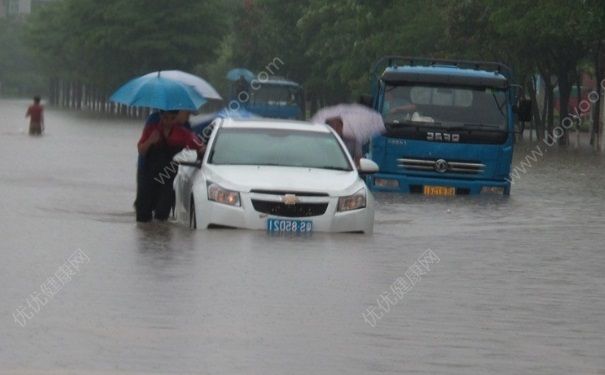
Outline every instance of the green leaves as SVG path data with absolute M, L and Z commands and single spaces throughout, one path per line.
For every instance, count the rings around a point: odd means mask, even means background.
M 152 70 L 169 69 L 191 70 L 194 66 L 211 61 L 227 27 L 223 3 L 219 0 L 175 0 L 170 2 L 154 0 L 106 0 L 101 4 L 94 0 L 64 0 L 51 3 L 29 18 L 27 28 L 27 42 L 44 69 L 55 77 L 92 84 L 105 91 L 110 91 L 126 79 Z
M 152 0 L 56 0 L 30 17 L 27 24 L 26 40 L 44 71 L 56 77 L 80 80 L 108 91 L 134 75 L 160 69 L 181 69 L 205 73 L 219 87 L 223 86 L 224 74 L 233 67 L 245 67 L 258 72 L 277 57 L 285 63 L 277 73 L 302 83 L 307 91 L 324 103 L 350 99 L 369 90 L 368 72 L 371 64 L 380 56 L 390 54 L 494 60 L 509 62 L 522 77 L 540 69 L 555 72 L 564 68 L 575 69 L 575 64 L 605 38 L 605 3 L 600 0 L 556 0 L 539 2 L 528 0 L 402 0 L 304 0 L 294 1 L 272 0 L 175 0 L 171 2 Z

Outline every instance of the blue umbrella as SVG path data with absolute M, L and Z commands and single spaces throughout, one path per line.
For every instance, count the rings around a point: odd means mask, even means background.
M 148 107 L 163 110 L 186 110 L 195 111 L 208 101 L 202 96 L 191 86 L 175 80 L 162 77 L 158 74 L 157 76 L 144 76 L 131 80 L 119 88 L 109 99 L 112 101 L 130 106 Z
M 231 81 L 235 81 L 239 80 L 242 76 L 248 81 L 252 81 L 255 77 L 254 72 L 253 74 L 250 70 L 243 68 L 236 68 L 231 70 L 227 73 L 227 74 L 226 78 Z
M 159 75 L 162 77 L 178 81 L 187 85 L 191 86 L 201 95 L 206 99 L 211 100 L 223 100 L 220 95 L 212 85 L 202 78 L 189 73 L 177 70 L 164 70 L 162 71 L 149 73 L 142 77 L 148 76 L 153 77 Z

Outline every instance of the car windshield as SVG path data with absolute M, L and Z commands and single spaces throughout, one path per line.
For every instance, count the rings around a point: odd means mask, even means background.
M 258 105 L 287 106 L 298 105 L 301 100 L 301 92 L 300 88 L 294 86 L 270 84 L 265 83 L 261 85 L 258 90 L 251 90 L 250 97 L 250 103 Z
M 386 85 L 382 113 L 386 123 L 391 127 L 404 126 L 425 126 L 438 125 L 443 127 L 491 129 L 496 130 L 506 130 L 506 91 L 492 88 L 436 86 L 426 85 L 400 85 L 394 86 Z
M 319 168 L 337 170 L 351 171 L 352 168 L 346 155 L 335 136 L 331 133 L 324 133 L 305 131 L 298 131 L 286 129 L 261 129 L 223 128 L 218 133 L 209 155 L 209 163 L 221 165 L 251 165 Z

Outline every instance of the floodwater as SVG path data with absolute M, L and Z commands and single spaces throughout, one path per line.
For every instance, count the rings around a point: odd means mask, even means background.
M 27 100 L 1 100 L 0 113 L 0 374 L 493 374 L 605 374 L 605 158 L 587 149 L 551 150 L 515 182 L 511 198 L 492 196 L 428 199 L 418 196 L 379 195 L 374 235 L 315 234 L 308 238 L 270 237 L 263 232 L 233 230 L 193 231 L 172 223 L 136 225 L 132 208 L 135 182 L 135 145 L 142 126 L 140 122 L 101 118 L 93 115 L 46 109 L 47 134 L 36 139 L 25 134 Z M 423 269 L 405 295 L 395 295 L 391 287 L 417 267 L 423 254 L 433 254 L 431 266 Z M 532 146 L 518 148 L 517 162 Z M 53 284 L 52 298 L 41 299 Z

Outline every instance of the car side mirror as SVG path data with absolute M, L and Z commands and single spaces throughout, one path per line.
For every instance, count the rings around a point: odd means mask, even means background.
M 202 163 L 200 159 L 199 161 L 197 151 L 188 149 L 184 149 L 173 157 L 173 161 L 178 165 L 195 167 L 200 168 Z
M 358 170 L 360 174 L 370 174 L 377 173 L 379 170 L 379 166 L 373 161 L 369 159 L 363 158 L 361 158 L 359 162 L 359 166 Z
M 517 105 L 513 108 L 518 116 L 518 120 L 522 122 L 528 122 L 532 120 L 532 100 L 528 99 L 520 99 Z

